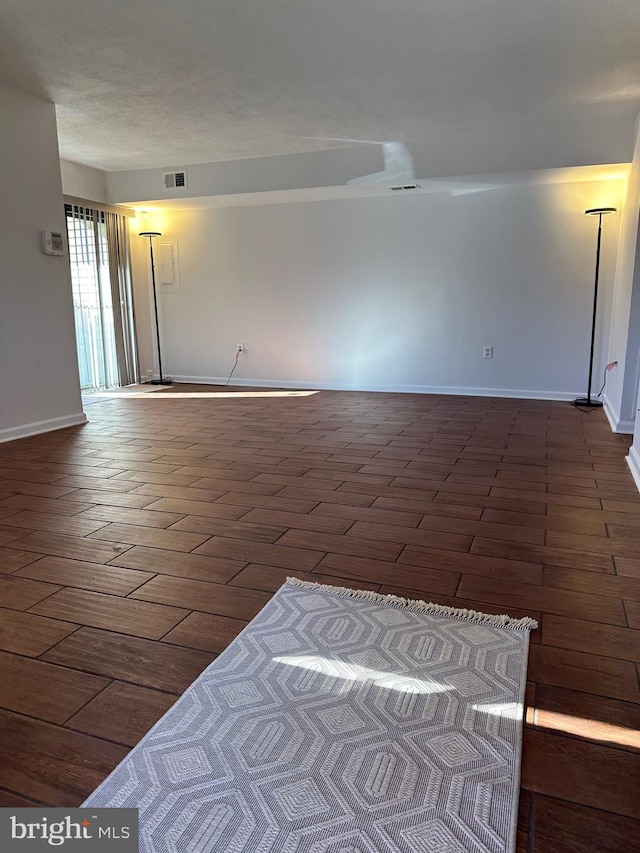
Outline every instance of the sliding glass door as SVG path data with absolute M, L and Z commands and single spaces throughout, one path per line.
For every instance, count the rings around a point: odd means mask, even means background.
M 124 217 L 104 211 L 69 204 L 65 205 L 73 295 L 77 349 L 82 391 L 98 391 L 133 383 L 138 379 L 127 231 Z

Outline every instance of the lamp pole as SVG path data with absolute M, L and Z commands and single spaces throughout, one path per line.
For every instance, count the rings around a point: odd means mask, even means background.
M 152 379 L 149 384 L 164 385 L 171 385 L 173 380 L 163 377 L 161 355 L 161 350 L 157 299 L 155 273 L 154 259 L 152 241 L 153 237 L 157 237 L 162 236 L 161 232 L 151 231 L 139 232 L 139 236 L 149 238 L 150 255 L 152 279 L 152 286 L 154 309 L 159 369 L 159 379 Z
M 577 398 L 572 402 L 577 406 L 590 408 L 603 406 L 602 400 L 592 399 L 591 393 L 595 342 L 597 308 L 599 281 L 599 274 L 601 247 L 602 221 L 602 216 L 616 213 L 616 208 L 610 207 L 604 207 L 585 210 L 585 215 L 594 216 L 598 216 L 598 222 L 594 287 L 590 349 L 588 381 L 587 396 Z

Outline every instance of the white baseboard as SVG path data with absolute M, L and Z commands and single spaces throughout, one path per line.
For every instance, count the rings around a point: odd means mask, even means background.
M 618 413 L 614 408 L 608 398 L 605 395 L 603 402 L 604 411 L 609 421 L 612 431 L 619 434 L 634 434 L 635 422 L 631 420 L 621 420 Z
M 271 380 L 238 378 L 233 377 L 230 385 L 239 386 L 308 390 L 360 391 L 388 393 L 406 393 L 466 396 L 471 396 L 558 401 L 571 401 L 581 394 L 578 392 L 566 392 L 514 389 L 475 387 L 411 385 L 363 385 L 336 383 L 322 383 L 276 379 Z M 229 377 L 198 376 L 171 374 L 173 381 L 183 383 L 224 385 Z
M 88 422 L 85 412 L 74 414 L 30 423 L 6 429 L 0 430 L 0 443 L 28 437 L 68 427 L 80 425 Z
M 626 458 L 626 460 L 631 472 L 637 488 L 640 492 L 640 455 L 633 444 L 629 449 L 629 454 Z

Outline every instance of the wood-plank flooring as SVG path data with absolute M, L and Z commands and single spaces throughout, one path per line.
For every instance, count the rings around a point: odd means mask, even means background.
M 640 694 L 637 665 L 640 655 L 640 498 L 625 462 L 630 438 L 612 434 L 602 411 L 582 412 L 562 402 L 343 392 L 223 394 L 193 397 L 176 391 L 105 400 L 88 407 L 90 424 L 0 445 L 0 805 L 78 805 L 260 609 L 288 575 L 540 620 L 531 645 L 517 853 L 626 853 L 640 850 Z

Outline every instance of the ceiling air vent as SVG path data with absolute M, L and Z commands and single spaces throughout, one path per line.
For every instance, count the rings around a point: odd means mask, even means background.
M 414 190 L 420 188 L 420 185 L 413 183 L 415 184 L 401 185 L 389 187 L 392 191 L 407 190 Z
M 173 189 L 187 188 L 187 177 L 186 170 L 180 170 L 176 171 L 163 173 L 164 187 L 166 190 Z

